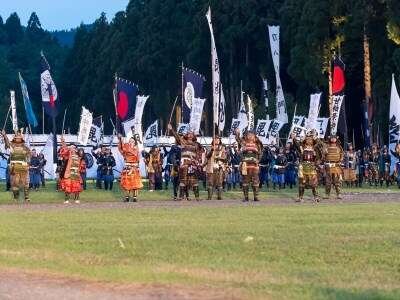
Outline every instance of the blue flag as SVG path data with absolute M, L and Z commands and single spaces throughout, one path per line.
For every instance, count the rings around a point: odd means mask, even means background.
M 20 73 L 19 74 L 20 83 L 23 97 L 23 98 L 26 115 L 27 120 L 29 124 L 33 127 L 37 127 L 38 125 L 38 123 L 32 107 L 28 92 L 26 83 L 25 82 Z
M 193 98 L 203 98 L 203 87 L 205 79 L 202 75 L 192 70 L 185 68 L 182 69 L 183 85 L 183 90 L 184 92 L 182 104 L 182 111 L 183 123 L 190 123 L 190 118 L 192 103 Z

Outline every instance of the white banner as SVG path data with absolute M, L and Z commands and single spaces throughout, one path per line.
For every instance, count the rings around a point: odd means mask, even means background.
M 82 107 L 82 110 L 80 124 L 78 134 L 78 143 L 85 146 L 87 145 L 93 120 L 93 117 L 91 112 L 84 107 Z
M 132 119 L 129 119 L 124 122 L 122 122 L 123 129 L 125 134 L 125 137 L 129 139 L 130 138 L 132 137 L 134 132 L 135 132 L 135 118 L 130 118 Z
M 249 96 L 247 96 L 248 110 L 248 130 L 253 130 L 254 128 L 255 123 L 254 116 L 254 112 L 252 102 Z
M 288 118 L 286 110 L 286 105 L 282 86 L 280 76 L 280 26 L 268 26 L 270 45 L 273 63 L 275 71 L 276 79 L 276 118 L 285 124 L 288 122 Z
M 278 144 L 279 132 L 283 126 L 284 124 L 284 123 L 277 119 L 273 119 L 270 124 L 268 133 L 267 138 L 267 144 L 274 145 L 274 144 Z
M 192 101 L 192 107 L 190 117 L 190 127 L 191 129 L 196 135 L 199 134 L 202 116 L 205 99 L 197 98 L 193 98 Z
M 135 111 L 135 124 L 142 124 L 142 118 L 145 105 L 149 97 L 150 96 L 137 96 L 137 99 Z
M 299 139 L 300 139 L 304 136 L 305 132 L 304 124 L 305 118 L 304 116 L 295 115 L 292 121 L 291 130 L 290 128 L 288 139 L 290 138 L 293 133 L 296 134 L 296 138 Z
M 272 121 L 273 120 L 258 120 L 257 126 L 256 129 L 256 134 L 260 140 L 263 144 L 268 144 L 268 133 L 270 125 Z
M 323 139 L 325 138 L 326 133 L 329 120 L 329 118 L 317 118 L 316 123 L 315 129 L 316 129 L 318 134 L 318 138 Z
M 305 137 L 306 133 L 306 128 L 296 124 L 294 126 L 293 124 L 290 134 L 290 138 L 294 133 L 296 140 L 300 140 Z
M 394 156 L 396 144 L 399 142 L 400 136 L 400 98 L 396 87 L 394 75 L 393 73 L 392 77 L 391 96 L 390 101 L 389 124 L 389 149 L 391 156 L 391 163 L 392 167 L 391 169 L 393 172 L 397 158 Z
M 332 107 L 331 126 L 331 135 L 335 135 L 337 134 L 337 130 L 338 122 L 340 114 L 341 107 L 345 96 L 343 95 L 333 95 L 332 98 Z
M 242 96 L 241 98 L 241 102 L 239 111 L 238 115 L 238 119 L 240 122 L 240 129 L 247 128 L 248 124 L 248 116 L 246 110 L 245 104 Z
M 220 78 L 220 73 L 219 62 L 216 47 L 211 18 L 211 8 L 209 7 L 206 17 L 208 21 L 210 31 L 211 39 L 211 45 L 212 67 L 212 72 L 213 94 L 213 117 L 215 124 L 217 124 L 220 131 L 223 131 L 225 124 L 225 100 L 221 83 Z
M 317 129 L 317 125 L 316 122 L 319 114 L 320 106 L 320 100 L 322 93 L 319 93 L 315 94 L 311 94 L 310 97 L 310 104 L 308 117 L 306 121 L 305 127 L 307 130 L 316 129 Z
M 143 142 L 145 146 L 151 146 L 156 144 L 157 143 L 158 133 L 158 121 L 157 119 L 154 123 L 149 126 L 144 136 L 143 141 Z
M 44 156 L 46 160 L 46 163 L 44 167 L 45 177 L 46 178 L 54 179 L 55 175 L 54 165 L 53 152 L 53 134 L 49 134 L 45 144 L 41 152 Z
M 265 107 L 267 108 L 269 107 L 268 94 L 268 83 L 267 79 L 263 79 L 263 90 L 265 91 L 263 91 L 265 103 Z
M 236 129 L 239 129 L 240 131 L 240 125 L 241 121 L 238 119 L 234 119 L 236 118 L 232 119 L 232 123 L 231 125 L 229 137 L 230 139 L 234 139 L 236 134 Z
M 18 125 L 17 115 L 16 106 L 15 91 L 11 90 L 13 91 L 10 91 L 11 106 L 12 118 L 12 123 L 14 132 L 18 131 L 19 130 Z M 7 123 L 7 120 L 6 121 Z

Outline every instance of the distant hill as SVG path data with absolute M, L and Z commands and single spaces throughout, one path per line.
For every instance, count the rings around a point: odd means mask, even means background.
M 56 38 L 59 43 L 63 46 L 70 48 L 73 46 L 74 41 L 77 29 L 75 27 L 74 29 L 66 30 L 58 30 L 50 32 L 51 35 Z M 87 24 L 89 25 L 82 25 L 88 29 L 92 28 L 94 26 L 91 24 Z

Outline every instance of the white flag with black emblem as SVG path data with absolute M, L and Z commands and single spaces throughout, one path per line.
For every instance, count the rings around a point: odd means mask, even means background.
M 272 120 L 258 120 L 257 126 L 256 129 L 256 134 L 263 144 L 268 144 L 268 139 L 267 141 L 268 135 L 268 131 Z
M 287 115 L 285 99 L 280 77 L 280 26 L 268 26 L 270 45 L 273 63 L 275 71 L 276 79 L 276 118 L 284 124 L 288 123 L 288 115 Z
M 206 99 L 194 98 L 192 100 L 192 105 L 190 117 L 190 127 L 192 131 L 196 134 L 199 134 L 204 104 Z
M 86 146 L 88 142 L 93 119 L 92 113 L 84 107 L 82 107 L 82 110 L 80 124 L 78 134 L 78 143 L 84 146 Z
M 278 144 L 279 132 L 283 126 L 284 124 L 283 122 L 277 119 L 273 119 L 270 124 L 268 133 L 267 138 L 267 144 L 272 145 Z
M 306 120 L 305 128 L 308 130 L 315 129 L 317 129 L 317 125 L 316 122 L 318 118 L 320 107 L 320 101 L 322 93 L 318 93 L 314 94 L 310 94 L 310 104 L 308 117 Z
M 343 95 L 333 95 L 332 98 L 332 107 L 331 124 L 331 135 L 336 135 L 337 133 L 338 122 L 343 101 L 345 96 Z
M 248 130 L 253 130 L 254 128 L 255 123 L 254 116 L 254 111 L 253 107 L 252 102 L 249 96 L 247 96 L 248 110 Z
M 316 129 L 318 134 L 318 138 L 322 139 L 325 137 L 329 120 L 329 118 L 317 118 L 316 122 L 314 123 L 316 124 L 315 129 Z
M 152 146 L 156 144 L 157 143 L 158 133 L 158 121 L 157 119 L 154 123 L 149 126 L 144 136 L 144 140 L 143 141 L 145 146 Z
M 211 46 L 212 68 L 212 73 L 213 95 L 213 114 L 215 123 L 218 127 L 219 131 L 223 131 L 225 124 L 225 100 L 221 83 L 220 78 L 220 73 L 219 62 L 216 47 L 211 18 L 211 9 L 210 6 L 206 15 L 208 22 L 211 38 Z

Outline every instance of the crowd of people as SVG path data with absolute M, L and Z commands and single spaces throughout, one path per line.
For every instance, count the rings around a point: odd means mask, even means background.
M 153 146 L 149 152 L 139 150 L 140 137 L 136 134 L 125 143 L 122 136 L 118 136 L 118 148 L 124 160 L 124 169 L 120 172 L 115 169 L 116 161 L 109 146 L 93 147 L 92 154 L 97 163 L 96 188 L 112 191 L 115 180 L 115 172 L 120 173 L 120 186 L 124 193 L 123 202 L 136 202 L 143 185 L 139 167 L 139 162 L 142 156 L 146 165 L 146 172 L 149 184 L 149 191 L 168 189 L 171 183 L 173 192 L 172 196 L 174 200 L 190 200 L 192 191 L 196 200 L 200 200 L 200 185 L 207 190 L 207 199 L 211 200 L 216 192 L 217 199 L 223 199 L 223 192 L 240 187 L 243 192 L 243 201 L 249 201 L 251 189 L 254 201 L 259 201 L 259 191 L 263 186 L 273 190 L 298 187 L 298 201 L 303 201 L 305 189 L 311 189 L 316 203 L 321 199 L 317 189 L 321 186 L 325 187 L 325 197 L 329 198 L 333 187 L 337 198 L 341 198 L 341 188 L 343 183 L 350 187 L 361 187 L 365 184 L 377 187 L 396 185 L 400 188 L 400 144 L 397 145 L 394 155 L 397 160 L 392 170 L 392 157 L 387 146 L 380 148 L 375 144 L 369 149 L 355 151 L 352 144 L 348 144 L 344 151 L 337 136 L 331 136 L 326 140 L 319 139 L 314 131 L 308 132 L 306 136 L 299 141 L 292 135 L 284 146 L 264 146 L 253 131 L 247 131 L 242 136 L 236 131 L 236 141 L 231 145 L 224 145 L 220 136 L 213 137 L 210 148 L 203 147 L 192 132 L 177 134 L 170 124 L 168 128 L 177 142 L 170 147 Z M 7 190 L 11 190 L 15 199 L 19 198 L 20 189 L 23 190 L 25 201 L 29 201 L 29 190 L 36 190 L 45 185 L 45 170 L 46 160 L 43 153 L 37 153 L 35 149 L 29 149 L 25 144 L 22 132 L 16 132 L 13 138 L 10 142 L 6 134 L 1 132 L 9 154 L 2 153 L 2 158 L 8 160 L 7 173 Z M 82 148 L 78 149 L 75 144 L 67 145 L 62 137 L 61 146 L 58 150 L 57 173 L 57 189 L 65 193 L 65 203 L 72 201 L 79 203 L 79 194 L 86 189 L 87 158 Z

